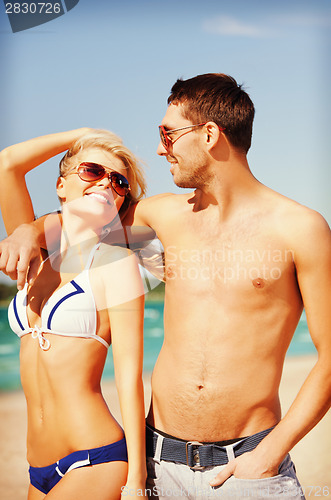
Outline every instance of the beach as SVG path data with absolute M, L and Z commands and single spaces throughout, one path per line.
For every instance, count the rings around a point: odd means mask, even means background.
M 25 455 L 26 415 L 25 398 L 21 391 L 0 394 L 0 487 L 0 500 L 25 500 L 27 495 L 28 481 L 27 465 Z M 331 412 L 329 411 L 322 421 L 292 450 L 291 455 L 296 467 L 299 480 L 304 488 L 307 499 L 316 497 L 331 498 Z M 316 360 L 315 354 L 305 356 L 293 356 L 286 359 L 280 391 L 283 413 L 285 413 Z M 115 417 L 121 421 L 116 389 L 114 382 L 106 379 L 103 383 L 103 393 Z M 144 378 L 146 411 L 147 411 L 150 399 L 150 374 L 145 374 Z

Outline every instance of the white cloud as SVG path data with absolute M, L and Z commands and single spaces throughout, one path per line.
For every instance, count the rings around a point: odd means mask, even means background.
M 263 27 L 243 22 L 231 16 L 220 15 L 212 19 L 207 19 L 204 21 L 202 26 L 203 30 L 211 34 L 214 34 L 226 36 L 239 36 L 257 38 L 263 37 L 270 36 L 271 33 L 270 29 L 266 29 Z
M 259 23 L 253 24 L 241 20 L 235 17 L 227 15 L 220 15 L 213 18 L 205 19 L 202 25 L 202 29 L 209 34 L 214 34 L 224 36 L 235 36 L 257 38 L 264 38 L 281 34 L 287 27 L 322 28 L 326 28 L 331 27 L 331 16 L 328 12 L 324 16 L 313 13 L 305 12 L 307 13 L 297 13 L 282 15 L 267 16 L 264 21 L 260 20 Z

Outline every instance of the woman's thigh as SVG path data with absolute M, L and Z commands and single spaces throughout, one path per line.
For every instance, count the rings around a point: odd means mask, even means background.
M 27 500 L 42 500 L 45 498 L 45 494 L 30 484 L 29 487 Z
M 50 500 L 71 500 L 75 499 L 84 500 L 116 500 L 120 499 L 121 493 L 121 488 L 125 485 L 127 476 L 127 463 L 122 461 L 110 462 L 75 469 L 67 473 L 46 496 L 45 499 Z M 30 500 L 40 500 L 37 497 Z

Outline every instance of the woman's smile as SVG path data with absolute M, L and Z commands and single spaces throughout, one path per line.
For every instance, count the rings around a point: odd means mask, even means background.
M 100 191 L 100 190 L 87 193 L 84 194 L 84 196 L 88 196 L 94 200 L 98 202 L 110 205 L 114 204 L 113 203 L 113 197 L 111 194 L 109 189 L 105 190 Z

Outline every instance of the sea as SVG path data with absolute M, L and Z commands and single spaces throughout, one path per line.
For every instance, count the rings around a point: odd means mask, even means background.
M 7 317 L 7 308 L 0 308 L 0 392 L 17 390 L 21 388 L 19 368 L 19 357 L 20 339 L 10 330 Z M 153 301 L 145 303 L 144 342 L 144 371 L 148 373 L 152 371 L 163 342 L 163 302 Z M 297 356 L 316 353 L 315 347 L 311 340 L 304 311 L 303 313 L 286 356 Z M 111 350 L 108 354 L 103 377 L 106 379 L 113 379 L 114 374 Z

